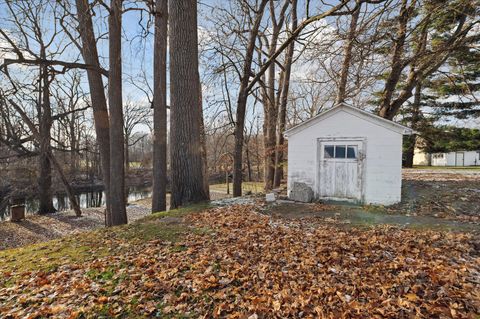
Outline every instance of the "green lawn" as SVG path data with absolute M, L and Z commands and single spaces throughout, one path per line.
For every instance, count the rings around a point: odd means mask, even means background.
M 119 242 L 140 243 L 151 240 L 162 240 L 174 242 L 187 232 L 195 231 L 177 223 L 160 223 L 163 218 L 180 218 L 193 212 L 201 211 L 209 207 L 209 203 L 201 203 L 165 212 L 155 213 L 131 224 L 108 228 L 104 228 L 36 244 L 0 251 L 0 272 L 28 272 L 36 270 L 45 271 L 51 271 L 62 265 L 69 263 L 83 263 L 100 257 L 111 256 L 113 252 L 122 248 Z M 3 283 L 0 277 L 0 289 Z
M 251 191 L 249 192 L 255 193 L 259 193 L 263 192 L 264 188 L 264 183 L 262 182 L 243 182 L 242 185 L 242 192 L 245 193 Z M 227 185 L 226 183 L 222 183 L 220 184 L 216 184 L 210 185 L 210 189 L 211 191 L 224 192 L 226 193 L 227 189 Z M 229 185 L 230 189 L 230 193 L 231 193 L 233 189 L 233 185 L 231 182 Z
M 436 170 L 480 170 L 480 166 L 468 166 L 464 167 L 458 166 L 415 166 L 411 169 L 417 169 Z

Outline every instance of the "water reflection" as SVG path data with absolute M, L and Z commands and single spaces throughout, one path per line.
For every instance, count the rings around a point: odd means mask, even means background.
M 101 207 L 105 205 L 105 193 L 102 191 L 90 191 L 88 192 L 81 192 L 76 195 L 77 200 L 81 208 Z M 138 200 L 152 196 L 150 187 L 131 187 L 128 191 L 128 202 L 132 202 Z M 54 207 L 59 211 L 70 210 L 70 203 L 67 194 L 58 194 L 54 196 L 53 201 Z M 26 214 L 33 214 L 38 211 L 39 203 L 37 199 L 33 198 L 28 198 L 25 203 Z M 9 215 L 9 209 L 8 206 L 5 210 L 0 210 L 0 220 L 5 220 Z

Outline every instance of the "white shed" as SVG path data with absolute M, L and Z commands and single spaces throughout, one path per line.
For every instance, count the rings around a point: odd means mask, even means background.
M 480 165 L 480 151 L 455 151 L 457 152 L 439 153 L 433 153 L 432 158 L 431 165 L 434 166 L 476 166 Z
M 388 205 L 401 201 L 402 137 L 413 133 L 411 129 L 354 107 L 342 103 L 286 131 L 285 135 L 288 139 L 288 193 L 290 197 L 294 183 L 303 183 L 309 186 L 313 191 L 315 198 Z

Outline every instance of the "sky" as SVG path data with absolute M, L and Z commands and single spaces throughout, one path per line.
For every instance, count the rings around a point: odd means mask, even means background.
M 152 83 L 153 61 L 153 40 L 152 29 L 146 30 L 145 26 L 148 19 L 147 14 L 134 10 L 125 12 L 123 16 L 123 41 L 122 45 L 123 67 L 123 95 L 124 99 L 146 104 L 150 101 L 145 92 Z M 199 37 L 206 36 L 205 30 L 212 27 L 208 20 L 204 18 L 210 14 L 213 6 L 226 4 L 226 0 L 200 0 L 199 5 Z M 0 28 L 11 31 L 13 37 L 16 27 L 10 22 L 11 18 L 9 14 L 4 0 L 0 0 Z M 102 10 L 96 10 L 95 22 L 96 34 L 104 34 L 108 31 L 106 19 L 106 12 Z M 108 70 L 108 40 L 104 37 L 98 42 L 98 47 L 102 65 Z M 326 9 L 339 2 L 334 0 L 311 1 L 311 15 Z M 305 76 L 312 67 L 307 63 L 301 64 L 297 63 L 294 69 L 293 78 Z M 80 57 L 78 50 L 71 45 L 60 57 L 66 60 L 74 60 Z M 300 21 L 305 15 L 305 0 L 299 0 L 299 15 Z M 53 23 L 47 14 L 43 21 L 47 35 Z M 87 77 L 83 77 L 83 87 L 88 91 Z M 205 74 L 207 70 L 201 64 L 200 69 L 201 76 Z M 219 94 L 219 92 L 205 92 L 207 96 Z M 6 46 L 0 37 L 0 49 Z M 69 39 L 62 39 L 62 43 L 66 43 Z M 46 0 L 54 4 L 56 0 Z M 204 86 L 204 91 L 212 88 Z M 141 126 L 141 131 L 147 128 Z M 314 7 L 317 5 L 321 6 L 321 8 Z

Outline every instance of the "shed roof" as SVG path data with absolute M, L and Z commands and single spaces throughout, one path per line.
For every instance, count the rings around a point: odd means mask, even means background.
M 318 114 L 310 119 L 303 122 L 285 131 L 284 134 L 286 137 L 291 136 L 339 112 L 343 111 L 349 113 L 362 119 L 384 127 L 385 128 L 403 135 L 410 135 L 414 133 L 412 129 L 408 127 L 393 121 L 383 118 L 379 116 L 344 103 L 340 103 L 329 109 Z

